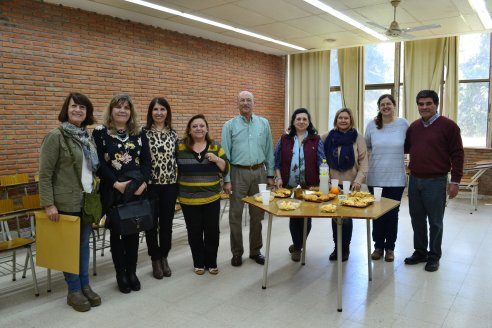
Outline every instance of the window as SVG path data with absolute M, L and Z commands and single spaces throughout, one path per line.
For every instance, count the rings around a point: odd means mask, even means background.
M 487 142 L 487 131 L 490 78 L 489 66 L 490 64 L 490 34 L 488 33 L 459 36 L 459 73 L 458 120 L 457 122 L 460 127 L 464 146 L 468 146 L 485 147 Z
M 365 128 L 370 121 L 374 119 L 378 112 L 377 101 L 380 96 L 384 94 L 393 94 L 394 80 L 395 52 L 395 43 L 381 43 L 383 44 L 370 45 L 365 47 L 365 57 L 364 74 L 365 82 L 364 105 L 364 117 L 363 128 Z
M 330 90 L 329 109 L 328 130 L 331 130 L 333 128 L 333 124 L 336 112 L 342 107 L 342 100 L 340 86 L 340 77 L 338 65 L 338 54 L 337 50 L 331 50 L 330 55 Z

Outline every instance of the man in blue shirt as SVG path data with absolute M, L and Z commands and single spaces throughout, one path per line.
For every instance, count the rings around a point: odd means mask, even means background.
M 267 182 L 268 186 L 273 186 L 274 164 L 274 155 L 272 137 L 268 120 L 262 117 L 252 114 L 255 103 L 253 94 L 248 91 L 241 91 L 238 96 L 238 107 L 240 114 L 225 123 L 222 132 L 222 146 L 231 164 L 230 173 L 224 177 L 224 191 L 230 195 L 230 204 L 229 215 L 231 250 L 233 256 L 230 263 L 234 266 L 242 266 L 242 254 L 244 253 L 242 233 L 242 214 L 244 205 L 241 199 L 259 192 L 258 184 Z M 249 242 L 250 246 L 249 257 L 263 266 L 265 260 L 260 251 L 262 247 L 262 227 L 261 222 L 265 212 L 255 207 L 249 206 L 250 224 Z

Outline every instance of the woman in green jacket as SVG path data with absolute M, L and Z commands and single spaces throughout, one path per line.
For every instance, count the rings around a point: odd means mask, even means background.
M 87 125 L 94 124 L 93 105 L 85 95 L 78 93 L 70 93 L 66 98 L 58 117 L 62 125 L 46 134 L 42 144 L 40 154 L 39 187 L 41 204 L 44 208 L 49 219 L 54 222 L 59 222 L 59 214 L 81 216 L 83 192 L 92 192 L 94 174 L 99 165 L 96 149 L 87 131 Z M 76 311 L 84 312 L 90 310 L 91 306 L 97 306 L 101 304 L 101 299 L 99 295 L 93 292 L 89 284 L 89 237 L 92 229 L 91 224 L 85 224 L 81 222 L 80 233 L 80 257 L 79 274 L 75 274 L 64 272 L 65 279 L 68 285 L 67 304 L 71 305 Z

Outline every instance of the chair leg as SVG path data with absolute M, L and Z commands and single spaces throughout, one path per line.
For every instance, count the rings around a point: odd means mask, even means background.
M 477 211 L 478 199 L 478 186 L 475 186 L 474 189 L 474 210 Z
M 96 268 L 96 238 L 95 233 L 93 228 L 91 232 L 92 236 L 92 240 L 93 250 L 92 248 L 93 256 L 93 276 L 95 276 L 97 275 Z
M 104 254 L 105 247 L 106 235 L 106 228 L 104 228 L 103 231 L 103 238 L 101 251 L 101 255 L 103 258 Z
M 50 293 L 51 291 L 51 269 L 48 268 L 47 271 L 47 292 Z
M 26 274 L 28 265 L 29 258 L 26 256 L 24 267 L 23 272 L 22 278 L 24 278 L 22 279 L 26 278 Z
M 38 287 L 36 274 L 35 269 L 34 262 L 33 258 L 31 245 L 28 245 L 27 248 L 28 256 L 30 260 L 30 263 L 33 280 L 35 295 L 35 296 L 39 296 L 39 292 Z
M 16 251 L 13 251 L 12 256 L 12 270 L 13 268 L 12 273 L 12 281 L 16 281 Z
M 228 206 L 229 202 L 229 199 L 225 198 L 227 199 L 224 199 L 224 204 L 220 215 L 220 219 L 221 221 L 223 216 L 225 212 L 225 211 Z

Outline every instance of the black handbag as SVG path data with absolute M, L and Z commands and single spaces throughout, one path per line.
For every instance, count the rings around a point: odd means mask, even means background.
M 151 202 L 147 199 L 139 199 L 141 200 L 132 201 L 114 206 L 110 208 L 107 214 L 109 221 L 109 228 L 114 232 L 120 235 L 127 235 L 139 233 L 139 232 L 152 229 L 154 227 L 153 210 Z

